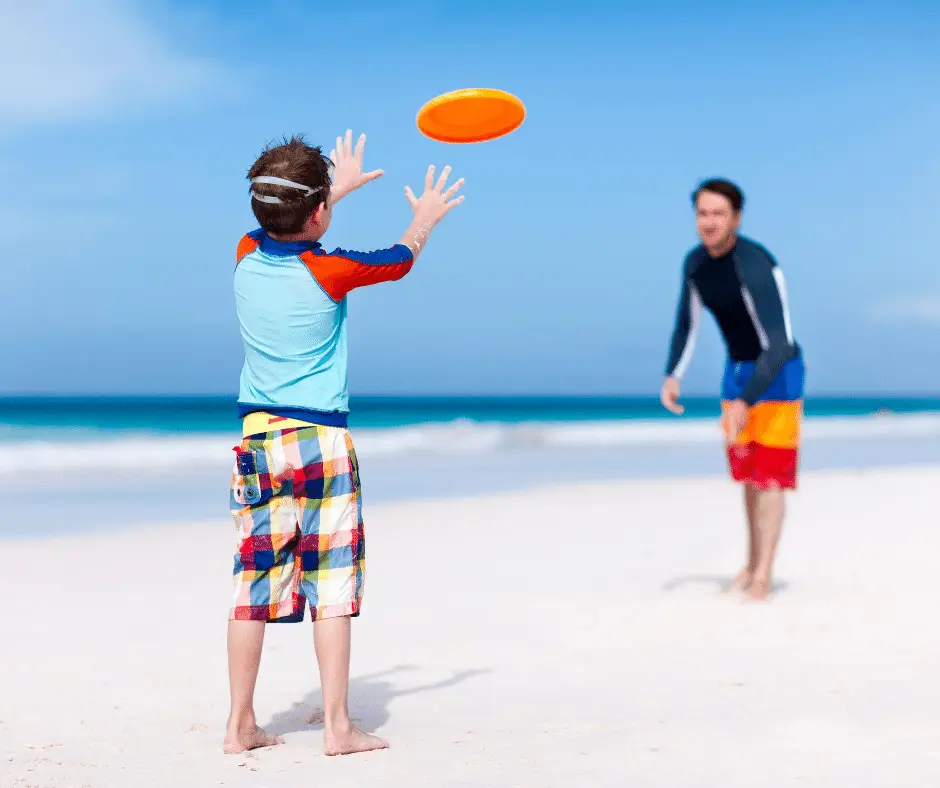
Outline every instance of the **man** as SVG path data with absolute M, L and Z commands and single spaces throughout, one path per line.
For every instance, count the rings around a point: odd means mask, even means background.
M 383 172 L 362 173 L 363 135 L 353 153 L 350 132 L 337 142 L 333 180 L 328 159 L 298 136 L 263 152 L 249 171 L 253 213 L 261 227 L 245 235 L 238 244 L 234 284 L 237 311 L 245 354 L 238 401 L 244 436 L 236 450 L 231 489 L 231 509 L 236 527 L 233 604 L 229 615 L 228 644 L 231 707 L 223 749 L 227 754 L 282 743 L 257 726 L 253 701 L 266 623 L 303 621 L 305 606 L 310 608 L 324 704 L 324 748 L 327 756 L 386 748 L 387 743 L 352 726 L 347 705 L 351 632 L 350 618 L 360 615 L 365 567 L 365 547 L 358 462 L 348 428 L 346 295 L 355 288 L 400 279 L 410 271 L 434 226 L 464 197 L 453 199 L 463 179 L 444 190 L 451 169 L 446 166 L 435 184 L 430 166 L 421 199 L 405 188 L 415 218 L 396 245 L 376 252 L 325 251 L 318 242 L 329 228 L 333 204 Z
M 700 244 L 687 255 L 684 265 L 680 297 L 661 397 L 662 405 L 679 415 L 684 409 L 679 403 L 680 381 L 692 357 L 702 306 L 714 315 L 728 349 L 721 394 L 727 454 L 732 478 L 743 484 L 749 539 L 748 563 L 735 579 L 733 587 L 756 600 L 765 599 L 772 588 L 773 565 L 784 517 L 784 491 L 796 489 L 804 378 L 803 352 L 793 337 L 782 270 L 763 246 L 738 235 L 744 199 L 739 187 L 726 180 L 716 179 L 704 181 L 692 195 Z

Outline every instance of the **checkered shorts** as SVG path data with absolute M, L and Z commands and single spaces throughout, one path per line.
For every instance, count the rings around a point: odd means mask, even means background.
M 339 616 L 358 616 L 362 600 L 365 565 L 364 540 L 358 464 L 351 438 L 346 428 L 311 426 L 272 431 L 245 437 L 237 448 L 230 493 L 230 506 L 237 530 L 237 547 L 234 564 L 234 597 L 229 619 L 275 622 L 302 622 L 307 602 L 314 620 Z

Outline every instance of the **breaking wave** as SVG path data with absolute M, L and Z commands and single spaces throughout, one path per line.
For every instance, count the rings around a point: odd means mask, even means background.
M 716 421 L 699 419 L 651 420 L 577 422 L 511 423 L 463 421 L 379 429 L 357 429 L 353 433 L 358 454 L 362 457 L 392 457 L 418 454 L 447 455 L 560 447 L 626 447 L 647 444 L 691 444 L 721 441 Z M 0 473 L 59 471 L 177 469 L 226 467 L 232 463 L 232 447 L 239 441 L 238 433 L 166 434 L 79 430 L 48 430 L 27 432 L 21 429 L 0 426 Z M 802 433 L 807 440 L 819 440 L 891 437 L 940 437 L 940 414 L 880 414 L 856 417 L 818 417 L 805 419 Z

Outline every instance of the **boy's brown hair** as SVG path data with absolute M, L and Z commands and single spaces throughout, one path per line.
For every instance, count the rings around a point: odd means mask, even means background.
M 307 219 L 329 197 L 331 160 L 324 155 L 320 147 L 307 144 L 302 135 L 295 135 L 275 146 L 268 145 L 249 170 L 247 176 L 249 180 L 259 176 L 276 176 L 315 189 L 311 195 L 299 189 L 275 184 L 260 183 L 252 185 L 252 191 L 259 195 L 279 198 L 281 203 L 266 203 L 252 197 L 252 210 L 261 227 L 271 235 L 289 235 L 302 232 Z

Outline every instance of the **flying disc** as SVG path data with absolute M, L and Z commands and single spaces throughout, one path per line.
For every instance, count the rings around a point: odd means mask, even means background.
M 422 106 L 417 115 L 417 128 L 426 136 L 437 141 L 451 143 L 473 143 L 491 140 L 507 135 L 517 129 L 523 122 L 526 112 L 524 104 L 516 96 L 501 90 L 486 88 L 468 88 L 454 91 L 437 96 Z

